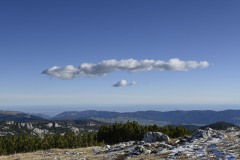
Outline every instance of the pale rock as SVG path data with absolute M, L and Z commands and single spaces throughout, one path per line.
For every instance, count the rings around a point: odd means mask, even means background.
M 62 126 L 57 123 L 55 123 L 55 127 L 60 127 Z
M 27 128 L 30 130 L 34 129 L 33 128 L 33 127 L 32 123 L 28 122 L 30 123 L 26 123 Z
M 71 126 L 70 128 L 72 132 L 76 133 L 75 134 L 79 133 L 80 130 L 76 127 Z
M 51 128 L 53 125 L 53 123 L 50 123 L 46 124 L 46 127 Z
M 170 139 L 167 135 L 163 134 L 161 137 L 162 141 L 169 142 L 170 140 Z
M 106 145 L 105 148 L 107 149 L 111 149 L 111 146 L 110 145 Z
M 144 150 L 144 154 L 151 154 L 151 150 Z
M 163 141 L 168 142 L 170 141 L 170 138 L 166 135 L 160 132 L 149 132 L 145 134 L 144 137 L 143 141 L 146 142 L 151 143 L 155 142 L 159 142 Z
M 222 133 L 218 131 L 214 130 L 210 128 L 207 128 L 204 130 L 199 129 L 195 131 L 192 135 L 192 139 L 196 139 L 201 138 L 205 139 L 210 138 L 218 138 L 222 139 L 227 138 L 225 137 L 227 136 Z
M 151 143 L 146 143 L 142 145 L 145 147 L 151 147 Z

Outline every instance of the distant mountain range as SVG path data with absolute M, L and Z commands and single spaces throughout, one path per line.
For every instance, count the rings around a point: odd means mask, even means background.
M 54 120 L 70 120 L 89 119 L 93 119 L 102 121 L 107 122 L 120 122 L 118 121 L 124 122 L 130 120 L 135 120 L 141 123 L 155 123 L 165 125 L 165 124 L 186 125 L 204 125 L 222 121 L 238 124 L 240 124 L 240 110 L 230 110 L 218 111 L 204 110 L 182 111 L 169 111 L 165 112 L 157 111 L 146 111 L 128 112 L 122 113 L 116 112 L 102 111 L 88 110 L 86 111 L 74 111 L 64 112 L 60 114 L 59 114 L 52 118 Z
M 116 112 L 102 111 L 89 110 L 85 111 L 74 111 L 64 112 L 55 116 L 51 118 L 45 115 L 39 114 L 32 115 L 20 112 L 10 111 L 0 111 L 0 136 L 27 134 L 43 136 L 45 134 L 57 134 L 55 133 L 63 134 L 69 131 L 75 132 L 76 133 L 94 131 L 98 130 L 101 125 L 109 125 L 110 123 L 117 122 L 136 121 L 142 124 L 154 124 L 165 125 L 169 124 L 176 125 L 181 125 L 186 128 L 192 130 L 199 128 L 206 129 L 204 128 L 209 127 L 215 129 L 226 129 L 230 127 L 235 127 L 239 126 L 240 122 L 240 110 L 211 111 L 171 111 L 167 112 L 153 111 L 148 111 L 128 112 L 122 113 Z
M 109 123 L 120 122 L 133 121 L 137 121 L 143 124 L 154 124 L 165 125 L 169 124 L 180 125 L 196 125 L 201 126 L 221 121 L 223 121 L 236 124 L 240 124 L 240 110 L 229 110 L 219 111 L 203 110 L 183 111 L 177 110 L 179 111 L 169 111 L 165 112 L 157 111 L 148 111 L 126 112 L 122 113 L 118 112 L 103 111 L 89 110 L 84 111 L 69 111 L 61 113 L 51 118 L 48 116 L 40 114 L 36 114 L 32 115 L 20 112 L 8 111 L 0 111 L 0 121 L 19 121 L 23 122 L 34 121 L 52 121 L 61 120 L 65 121 L 74 120 L 88 120 L 90 119 Z

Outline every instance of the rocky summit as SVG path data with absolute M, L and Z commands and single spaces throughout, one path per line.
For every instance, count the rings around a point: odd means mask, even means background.
M 220 130 L 221 131 L 214 130 L 210 128 L 207 128 L 203 130 L 199 129 L 194 132 L 191 136 L 183 137 L 176 139 L 171 139 L 166 135 L 160 132 L 149 132 L 145 134 L 143 141 L 134 141 L 124 142 L 112 145 L 98 146 L 85 148 L 73 149 L 55 149 L 43 151 L 39 151 L 32 153 L 18 154 L 7 156 L 1 156 L 0 159 L 4 160 L 17 159 L 31 160 L 50 159 L 63 160 L 67 159 L 76 160 L 89 160 L 93 159 L 100 160 L 128 159 L 150 160 L 159 159 L 196 159 L 205 160 L 214 159 L 235 160 L 239 159 L 240 153 L 240 149 L 239 145 L 240 141 L 240 133 L 239 129 L 234 128 L 230 128 L 224 131 Z

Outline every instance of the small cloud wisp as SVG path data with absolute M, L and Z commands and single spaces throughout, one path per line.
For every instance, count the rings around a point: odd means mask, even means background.
M 125 79 L 121 80 L 114 84 L 113 87 L 121 87 L 132 86 L 136 84 L 136 82 L 134 81 L 129 83 L 125 80 L 123 80 Z

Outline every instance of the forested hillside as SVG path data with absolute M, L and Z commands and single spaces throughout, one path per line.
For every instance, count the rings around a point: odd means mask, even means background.
M 170 126 L 160 127 L 156 125 L 141 125 L 136 122 L 128 122 L 126 123 L 117 123 L 110 125 L 102 125 L 98 132 L 84 132 L 86 133 L 80 132 L 81 133 L 68 132 L 64 134 L 46 134 L 42 137 L 34 135 L 19 135 L 0 137 L 0 155 L 7 154 L 12 154 L 22 152 L 30 152 L 38 150 L 44 150 L 52 148 L 71 148 L 86 147 L 95 145 L 112 144 L 121 142 L 132 141 L 142 141 L 144 134 L 150 131 L 159 131 L 164 133 L 172 137 L 177 137 L 186 135 L 191 133 L 190 131 L 182 127 L 178 126 Z

